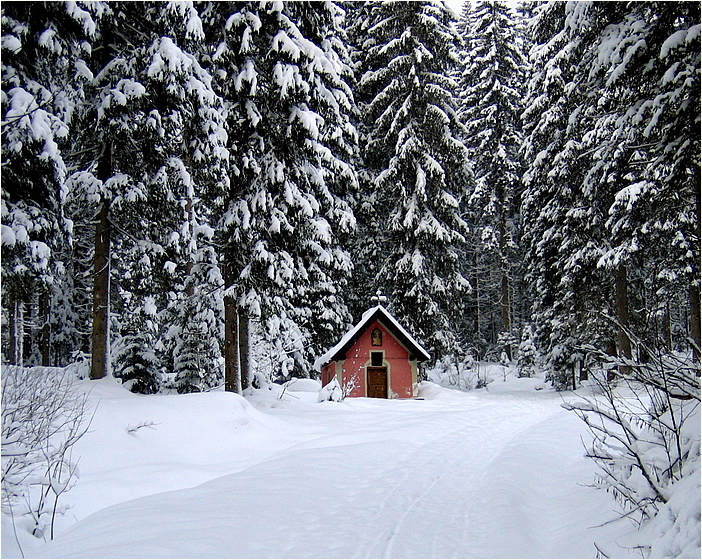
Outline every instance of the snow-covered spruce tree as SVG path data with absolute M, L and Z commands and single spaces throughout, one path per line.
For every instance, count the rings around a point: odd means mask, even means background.
M 536 309 L 543 335 L 548 333 L 548 345 L 559 345 L 559 363 L 568 363 L 569 346 L 578 346 L 573 327 L 582 335 L 589 332 L 596 345 L 629 359 L 633 354 L 626 328 L 655 335 L 660 329 L 655 320 L 664 301 L 670 301 L 671 292 L 689 289 L 694 300 L 699 220 L 694 201 L 700 197 L 693 178 L 699 169 L 699 159 L 686 149 L 700 140 L 683 127 L 678 115 L 679 109 L 661 101 L 675 97 L 684 112 L 695 99 L 694 81 L 687 81 L 699 59 L 695 50 L 695 9 L 683 17 L 666 11 L 662 6 L 641 4 L 626 11 L 621 5 L 547 5 L 537 22 L 555 26 L 532 48 L 532 54 L 548 53 L 537 72 L 528 115 L 541 115 L 529 124 L 532 136 L 526 146 L 533 164 L 525 176 L 530 186 L 523 205 L 533 237 L 530 255 L 537 292 Z M 682 61 L 659 64 L 660 55 L 671 56 L 665 41 L 677 44 Z M 678 86 L 670 86 L 674 70 L 685 67 Z M 601 318 L 606 314 L 617 318 L 616 328 L 610 328 Z M 681 232 L 665 239 L 653 233 L 672 230 Z M 564 60 L 570 60 L 567 74 L 558 68 Z M 690 196 L 673 197 L 672 192 L 683 192 L 687 187 Z M 645 67 L 648 77 L 643 81 L 637 67 Z M 661 103 L 657 112 L 649 114 L 657 99 Z M 560 13 L 560 19 L 546 16 L 555 10 Z M 656 127 L 669 117 L 671 126 Z M 632 314 L 634 308 L 644 309 L 644 314 Z M 549 125 L 549 136 L 539 138 Z M 651 196 L 638 196 L 650 188 Z M 631 271 L 644 271 L 638 278 Z
M 258 321 L 251 321 L 250 376 L 253 387 L 260 387 L 271 381 L 278 383 L 288 381 L 292 377 L 301 375 L 298 364 L 304 362 L 304 352 L 305 336 L 298 326 L 283 313 L 271 317 L 263 324 Z
M 162 274 L 172 278 L 167 303 L 159 318 L 169 335 L 156 344 L 166 353 L 161 357 L 173 365 L 178 391 L 185 392 L 204 390 L 221 384 L 223 376 L 220 342 L 222 338 L 222 279 L 215 248 L 213 223 L 221 210 L 222 196 L 228 185 L 228 153 L 223 100 L 214 93 L 211 75 L 200 65 L 199 60 L 206 49 L 202 21 L 191 3 L 172 3 L 158 13 L 157 18 L 161 38 L 154 41 L 146 85 L 156 98 L 166 99 L 174 109 L 161 121 L 166 137 L 170 139 L 169 157 L 162 171 L 166 173 L 177 209 L 174 218 L 159 235 L 168 239 L 167 252 L 175 261 L 164 261 Z
M 392 310 L 432 352 L 435 358 L 458 350 L 456 319 L 457 303 L 470 288 L 460 269 L 460 259 L 468 231 L 461 207 L 470 179 L 467 151 L 460 138 L 464 135 L 457 117 L 457 83 L 449 76 L 457 61 L 455 50 L 458 40 L 453 14 L 440 2 L 372 2 L 355 13 L 348 33 L 356 48 L 357 96 L 362 123 L 365 165 L 371 176 L 359 204 L 365 206 L 362 243 L 373 248 L 364 252 L 356 270 L 363 280 L 355 283 L 367 290 L 381 288 L 389 297 Z
M 2 194 L 1 209 L 2 229 L 3 355 L 9 363 L 22 364 L 24 339 L 23 312 L 32 295 L 39 294 L 41 328 L 38 333 L 28 333 L 30 344 L 35 345 L 41 339 L 42 363 L 49 363 L 49 326 L 50 292 L 57 273 L 56 250 L 66 240 L 71 225 L 63 219 L 62 209 L 67 171 L 62 149 L 66 147 L 71 117 L 77 102 L 80 81 L 76 77 L 84 47 L 83 40 L 94 33 L 95 25 L 91 16 L 78 6 L 58 3 L 43 4 L 17 3 L 2 5 Z
M 214 186 L 226 179 L 226 175 L 210 170 L 226 160 L 225 135 L 221 120 L 221 104 L 210 86 L 210 77 L 200 66 L 195 57 L 179 46 L 202 38 L 202 30 L 197 13 L 189 3 L 114 3 L 100 22 L 100 47 L 93 63 L 94 69 L 87 110 L 83 115 L 85 132 L 100 141 L 97 150 L 84 149 L 83 172 L 75 174 L 76 194 L 99 207 L 95 249 L 95 270 L 92 378 L 107 374 L 110 260 L 120 269 L 111 277 L 116 291 L 126 297 L 111 303 L 116 311 L 130 317 L 123 325 L 122 364 L 134 361 L 124 346 L 134 340 L 134 355 L 151 354 L 161 327 L 150 324 L 158 319 L 158 313 L 140 313 L 148 307 L 162 308 L 173 282 L 166 263 L 190 262 L 192 239 L 183 233 L 189 226 L 188 203 L 197 204 L 201 186 L 196 177 L 203 177 Z M 156 384 L 146 375 L 133 386 L 154 389 Z M 111 245 L 120 258 L 110 259 Z M 191 164 L 205 170 L 190 172 Z
M 700 7 L 692 3 L 683 3 L 676 7 L 643 2 L 632 6 L 604 31 L 597 45 L 597 63 L 591 69 L 590 78 L 603 86 L 599 104 L 607 107 L 610 114 L 596 120 L 593 134 L 598 140 L 598 158 L 590 179 L 592 183 L 615 182 L 617 190 L 606 223 L 609 239 L 599 264 L 604 270 L 627 271 L 636 280 L 635 272 L 640 270 L 638 286 L 630 284 L 629 297 L 637 298 L 631 308 L 646 309 L 645 314 L 631 314 L 631 328 L 653 345 L 660 337 L 672 348 L 671 308 L 679 301 L 687 324 L 680 329 L 693 339 L 693 351 L 697 352 L 700 344 L 699 288 L 700 222 L 700 62 L 699 43 Z M 623 160 L 629 165 L 615 166 Z
M 565 102 L 555 103 L 566 126 L 555 130 L 564 137 L 560 145 L 544 142 L 534 160 L 546 169 L 537 181 L 548 187 L 548 176 L 570 186 L 571 208 L 561 210 L 563 218 L 572 220 L 570 231 L 552 229 L 537 241 L 546 249 L 548 241 L 565 252 L 561 276 L 549 287 L 551 328 L 572 320 L 567 308 L 558 309 L 563 289 L 579 277 L 595 281 L 607 296 L 599 300 L 586 290 L 566 296 L 580 306 L 587 304 L 602 317 L 609 315 L 613 328 L 593 333 L 595 321 L 581 324 L 580 332 L 591 332 L 592 347 L 579 341 L 580 350 L 588 352 L 588 360 L 607 364 L 606 371 L 618 370 L 618 385 L 599 377 L 602 398 L 568 404 L 588 425 L 595 439 L 586 451 L 602 468 L 602 484 L 626 506 L 626 518 L 639 516 L 648 532 L 641 535 L 651 556 L 680 556 L 699 549 L 699 529 L 690 540 L 661 538 L 664 533 L 679 534 L 680 527 L 699 524 L 698 504 L 692 513 L 680 504 L 699 489 L 699 364 L 689 355 L 671 351 L 660 304 L 689 295 L 686 320 L 694 323 L 700 306 L 694 293 L 699 279 L 699 142 L 700 5 L 690 3 L 674 7 L 664 4 L 643 2 L 631 4 L 602 3 L 557 5 L 563 16 L 550 32 L 567 46 L 545 64 L 545 78 L 569 76 L 559 95 Z M 553 369 L 564 371 L 572 368 L 574 347 L 552 328 L 550 342 Z M 574 54 L 568 76 L 551 62 L 568 60 Z M 544 209 L 558 198 L 552 196 L 539 202 Z
M 126 254 L 135 254 L 127 261 L 143 267 L 145 274 L 133 271 L 141 279 L 132 285 L 131 294 L 142 294 L 135 302 L 139 310 L 148 308 L 149 299 L 155 301 L 156 309 L 151 316 L 134 313 L 129 317 L 143 317 L 132 328 L 125 341 L 134 341 L 134 355 L 142 356 L 153 357 L 153 348 L 164 345 L 157 338 L 167 330 L 171 344 L 166 345 L 168 364 L 172 360 L 179 392 L 199 391 L 217 385 L 222 378 L 219 344 L 221 329 L 221 277 L 212 245 L 213 229 L 209 226 L 217 197 L 221 197 L 227 182 L 226 166 L 228 153 L 224 146 L 226 141 L 222 103 L 212 88 L 210 75 L 202 68 L 194 54 L 204 36 L 199 16 L 190 3 L 159 4 L 149 15 L 157 30 L 147 51 L 140 80 L 155 107 L 149 114 L 155 121 L 164 144 L 153 146 L 160 150 L 161 165 L 154 177 L 154 193 L 167 199 L 165 204 L 159 200 L 149 200 L 149 210 L 154 208 L 161 215 L 149 215 L 144 227 L 151 242 L 131 245 Z M 154 332 L 146 346 L 142 338 L 150 331 Z M 163 326 L 152 324 L 161 321 Z
M 340 245 L 340 236 L 348 235 L 356 223 L 350 208 L 340 195 L 355 184 L 355 173 L 347 161 L 355 143 L 355 131 L 348 118 L 351 105 L 351 91 L 345 81 L 346 68 L 339 55 L 337 8 L 331 3 L 246 2 L 232 5 L 213 3 L 202 12 L 217 43 L 211 66 L 220 92 L 228 104 L 228 130 L 234 159 L 231 186 L 226 198 L 228 207 L 219 228 L 224 246 L 223 267 L 225 286 L 225 337 L 235 335 L 238 323 L 241 342 L 247 341 L 248 318 L 257 318 L 263 326 L 271 317 L 288 318 L 305 334 L 305 360 L 315 355 L 337 335 L 350 319 L 339 290 L 352 270 L 349 256 Z M 226 389 L 239 390 L 239 380 L 247 387 L 247 373 L 236 372 L 238 341 L 225 338 Z
M 476 2 L 463 8 L 461 27 L 465 46 L 462 52 L 461 99 L 460 117 L 466 128 L 465 140 L 474 166 L 475 187 L 467 201 L 473 227 L 472 238 L 472 269 L 466 267 L 476 298 L 488 298 L 491 307 L 495 307 L 493 302 L 500 302 L 500 322 L 498 332 L 508 333 L 512 328 L 514 311 L 513 307 L 514 277 L 520 258 L 518 246 L 518 213 L 521 188 L 522 164 L 520 160 L 522 99 L 526 72 L 526 60 L 522 51 L 518 14 L 502 2 Z M 477 304 L 469 306 L 477 316 L 475 322 L 480 323 L 480 315 L 486 315 L 487 306 Z
M 534 377 L 536 364 L 538 357 L 538 352 L 534 340 L 534 333 L 532 325 L 528 324 L 523 327 L 521 341 L 518 348 L 517 361 L 518 377 Z
M 524 161 L 530 162 L 524 177 L 525 188 L 521 208 L 524 226 L 524 245 L 528 248 L 526 256 L 531 284 L 534 288 L 533 317 L 539 339 L 552 364 L 552 381 L 558 389 L 574 388 L 578 345 L 595 340 L 599 346 L 611 346 L 614 339 L 611 327 L 599 316 L 614 304 L 614 279 L 598 270 L 596 266 L 601 254 L 608 203 L 606 193 L 599 193 L 603 198 L 597 202 L 583 187 L 588 168 L 582 137 L 585 124 L 576 116 L 592 107 L 590 92 L 582 86 L 587 67 L 581 60 L 589 60 L 590 46 L 605 25 L 606 14 L 596 15 L 584 4 L 569 5 L 550 3 L 539 7 L 531 24 L 534 44 L 530 54 L 533 66 L 524 116 L 525 125 Z M 570 32 L 577 27 L 580 33 Z

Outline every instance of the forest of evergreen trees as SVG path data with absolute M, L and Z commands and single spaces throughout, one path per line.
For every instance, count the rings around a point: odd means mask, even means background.
M 380 289 L 388 296 L 390 310 L 438 358 L 489 359 L 537 347 L 557 389 L 573 388 L 589 366 L 588 356 L 604 354 L 644 362 L 650 349 L 700 354 L 700 2 L 523 2 L 518 9 L 501 2 L 471 2 L 458 18 L 441 2 L 95 2 L 2 2 L 2 363 L 56 366 L 87 359 L 93 379 L 112 373 L 136 392 L 153 393 L 166 384 L 186 393 L 222 385 L 235 391 L 265 379 L 311 374 L 311 365 L 370 304 L 370 296 Z

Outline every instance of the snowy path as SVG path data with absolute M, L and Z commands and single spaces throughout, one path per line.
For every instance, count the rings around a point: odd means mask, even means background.
M 358 399 L 337 403 L 261 401 L 267 415 L 274 416 L 273 430 L 295 435 L 297 442 L 286 448 L 266 443 L 267 458 L 240 467 L 198 486 L 147 496 L 99 510 L 36 551 L 39 556 L 53 557 L 230 558 L 296 557 L 313 558 L 538 558 L 595 557 L 594 543 L 609 539 L 608 529 L 589 529 L 611 518 L 614 505 L 605 493 L 584 486 L 592 481 L 594 465 L 582 456 L 582 422 L 560 407 L 560 396 L 548 391 L 453 393 L 429 386 L 426 401 L 389 401 Z

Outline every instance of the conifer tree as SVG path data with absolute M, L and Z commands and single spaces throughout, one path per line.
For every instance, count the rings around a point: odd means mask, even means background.
M 527 260 L 531 280 L 534 287 L 533 320 L 542 346 L 549 353 L 554 385 L 560 389 L 572 387 L 575 382 L 571 357 L 575 355 L 577 346 L 594 335 L 594 331 L 582 329 L 584 324 L 593 329 L 598 313 L 608 299 L 609 289 L 591 276 L 595 270 L 594 251 L 582 252 L 584 239 L 591 233 L 584 222 L 588 215 L 582 196 L 581 183 L 583 169 L 577 160 L 583 148 L 574 138 L 578 132 L 568 118 L 582 103 L 581 93 L 577 88 L 578 62 L 587 44 L 586 39 L 568 36 L 566 6 L 556 3 L 548 3 L 539 7 L 532 23 L 533 43 L 531 57 L 533 66 L 525 115 L 526 141 L 524 147 L 524 161 L 531 162 L 524 176 L 525 190 L 522 202 L 522 213 L 525 226 L 524 243 L 528 247 Z
M 549 349 L 556 372 L 554 381 L 560 389 L 574 386 L 578 345 L 586 342 L 627 360 L 635 356 L 627 333 L 661 332 L 660 326 L 651 325 L 651 318 L 634 313 L 633 309 L 646 309 L 651 302 L 688 286 L 694 292 L 697 279 L 687 275 L 698 267 L 693 258 L 699 250 L 692 178 L 700 167 L 688 147 L 700 141 L 682 132 L 681 116 L 700 122 L 684 111 L 699 98 L 687 76 L 694 76 L 700 53 L 694 53 L 699 9 L 683 10 L 684 16 L 657 4 L 642 3 L 635 6 L 615 4 L 547 4 L 537 11 L 533 52 L 536 65 L 526 117 L 530 136 L 524 151 L 531 164 L 525 176 L 527 191 L 522 207 L 528 224 L 529 258 L 536 292 L 535 317 L 545 347 Z M 686 266 L 671 274 L 672 284 L 665 281 L 663 258 L 656 245 L 668 256 L 683 256 Z M 679 236 L 668 235 L 665 241 L 652 232 L 672 229 L 680 232 Z M 670 189 L 690 194 L 679 199 L 662 194 Z M 676 71 L 683 68 L 680 82 L 674 86 Z M 691 316 L 698 306 L 693 304 L 686 309 Z M 679 60 L 671 60 L 673 44 Z M 686 146 L 678 152 L 673 146 Z
M 246 342 L 249 317 L 257 319 L 265 326 L 271 317 L 287 318 L 306 335 L 307 360 L 316 354 L 350 319 L 339 290 L 352 269 L 348 254 L 340 245 L 341 236 L 348 235 L 356 223 L 350 208 L 340 194 L 355 185 L 355 172 L 347 161 L 357 139 L 348 117 L 351 106 L 351 91 L 345 81 L 346 68 L 339 54 L 337 8 L 332 4 L 246 2 L 234 5 L 214 3 L 203 12 L 218 43 L 212 60 L 219 90 L 228 103 L 228 125 L 232 151 L 237 153 L 225 214 L 218 227 L 224 245 L 225 337 L 233 337 L 239 324 L 239 340 L 225 339 L 225 362 L 228 369 L 226 389 L 237 390 L 248 385 L 248 374 L 236 370 L 239 360 L 247 358 L 246 352 L 238 353 L 239 342 Z
M 477 315 L 487 314 L 489 305 L 481 306 L 478 298 L 487 297 L 491 308 L 496 300 L 500 302 L 500 332 L 509 333 L 512 328 L 514 310 L 515 272 L 519 262 L 518 247 L 518 210 L 521 191 L 522 164 L 518 153 L 522 143 L 521 122 L 523 86 L 526 75 L 526 61 L 521 49 L 520 25 L 517 14 L 502 2 L 477 2 L 471 7 L 467 4 L 464 8 L 461 25 L 465 43 L 463 72 L 461 78 L 461 118 L 466 128 L 466 141 L 474 164 L 475 176 L 475 188 L 467 202 L 474 227 L 473 260 L 478 270 L 472 271 L 471 281 L 475 289 Z M 492 282 L 488 281 L 493 274 L 498 276 Z
M 212 91 L 210 78 L 193 55 L 182 48 L 187 42 L 202 39 L 202 29 L 197 13 L 190 3 L 112 3 L 100 21 L 98 54 L 94 57 L 90 88 L 85 87 L 88 110 L 82 114 L 83 144 L 82 170 L 73 177 L 75 196 L 99 207 L 94 258 L 95 275 L 93 315 L 92 377 L 99 377 L 108 373 L 109 343 L 108 330 L 109 312 L 110 260 L 120 268 L 112 292 L 125 294 L 123 300 L 110 302 L 116 310 L 130 316 L 130 321 L 121 323 L 125 344 L 132 340 L 135 354 L 151 353 L 161 327 L 154 324 L 168 292 L 169 280 L 163 266 L 187 252 L 192 239 L 181 234 L 188 219 L 184 209 L 188 201 L 195 203 L 198 183 L 193 179 L 198 175 L 219 175 L 220 179 L 210 183 L 215 186 L 227 177 L 214 171 L 227 156 L 217 96 Z M 135 387 L 155 388 L 151 369 Z M 111 251 L 118 251 L 119 258 L 111 259 Z M 192 162 L 203 171 L 190 170 Z M 121 356 L 129 356 L 129 350 L 122 348 Z M 124 365 L 133 362 L 133 358 L 123 358 Z M 156 313 L 144 313 L 154 305 Z
M 517 361 L 518 377 L 534 377 L 535 373 L 535 368 L 538 355 L 536 347 L 534 343 L 534 334 L 532 326 L 528 324 L 523 328 L 521 340 L 518 350 Z
M 77 5 L 13 3 L 2 6 L 2 156 L 2 267 L 3 313 L 7 328 L 3 328 L 5 356 L 10 363 L 22 364 L 24 331 L 22 316 L 32 294 L 40 294 L 42 339 L 47 338 L 47 344 L 42 346 L 42 363 L 49 363 L 48 340 L 50 293 L 61 268 L 57 253 L 70 234 L 71 223 L 64 219 L 63 208 L 67 167 L 64 154 L 72 115 L 79 100 L 81 59 L 85 55 L 84 40 L 95 35 L 95 23 L 91 14 Z
M 461 274 L 459 262 L 468 231 L 461 207 L 470 177 L 467 152 L 461 140 L 462 129 L 457 117 L 456 82 L 449 75 L 457 61 L 455 50 L 458 38 L 452 13 L 441 3 L 425 2 L 400 3 L 371 2 L 353 14 L 349 34 L 356 47 L 357 96 L 363 127 L 364 163 L 369 174 L 368 191 L 359 203 L 363 207 L 365 246 L 359 249 L 364 262 L 359 269 L 365 288 L 383 289 L 389 297 L 393 311 L 431 350 L 437 360 L 444 354 L 457 351 L 455 305 L 469 289 L 468 281 Z

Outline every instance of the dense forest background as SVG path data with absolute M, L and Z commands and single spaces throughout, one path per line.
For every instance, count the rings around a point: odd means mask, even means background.
M 652 351 L 700 353 L 700 2 L 523 2 L 517 10 L 501 2 L 467 2 L 459 19 L 442 2 L 204 2 L 2 2 L 2 354 L 4 364 L 57 365 L 88 359 L 93 379 L 112 373 L 137 392 L 152 393 L 165 386 L 191 393 L 223 384 L 231 391 L 272 379 L 311 375 L 311 365 L 366 308 L 378 289 L 388 296 L 389 308 L 438 360 L 497 359 L 504 352 L 530 376 L 536 349 L 557 389 L 575 387 L 597 355 L 644 363 Z

